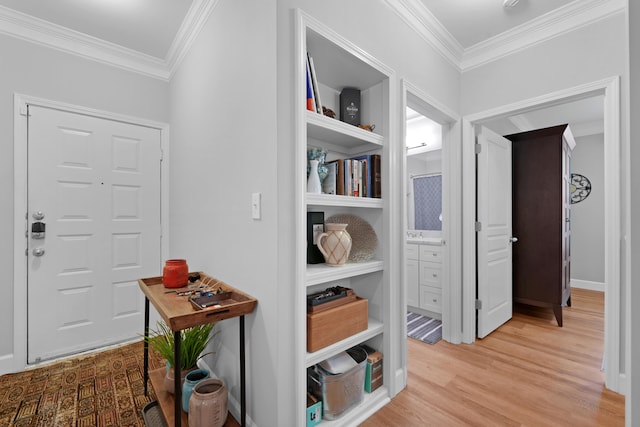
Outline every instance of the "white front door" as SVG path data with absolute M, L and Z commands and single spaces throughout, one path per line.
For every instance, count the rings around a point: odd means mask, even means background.
M 477 336 L 483 338 L 512 317 L 512 249 L 511 245 L 512 231 L 512 204 L 511 141 L 485 128 L 481 128 L 476 140 L 480 147 L 480 151 L 477 156 L 477 219 L 480 229 L 477 233 L 477 296 L 480 303 L 477 313 Z
M 134 338 L 143 331 L 144 297 L 138 288 L 137 279 L 157 275 L 160 268 L 160 131 L 156 129 L 48 108 L 29 105 L 28 110 L 28 305 L 28 362 L 32 363 Z M 40 239 L 34 232 L 39 226 L 37 222 L 44 223 L 45 231 Z

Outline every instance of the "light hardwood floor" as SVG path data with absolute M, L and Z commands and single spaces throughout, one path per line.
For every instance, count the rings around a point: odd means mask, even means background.
M 602 292 L 572 289 L 572 307 L 564 308 L 564 327 L 558 328 L 551 309 L 516 305 L 512 319 L 484 339 L 469 345 L 453 345 L 442 341 L 432 346 L 412 339 L 408 339 L 408 386 L 387 405 L 361 425 L 366 427 L 389 426 L 399 427 L 410 426 L 624 426 L 624 396 L 604 389 L 604 375 L 600 370 L 602 362 L 604 321 L 604 298 Z

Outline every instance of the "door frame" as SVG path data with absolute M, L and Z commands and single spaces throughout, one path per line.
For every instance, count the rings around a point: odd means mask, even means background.
M 399 175 L 402 183 L 397 202 L 401 209 L 402 238 L 401 251 L 402 266 L 401 271 L 401 283 L 405 284 L 406 276 L 405 255 L 407 219 L 407 209 L 406 205 L 407 183 L 406 175 L 407 163 L 405 146 L 406 132 L 406 107 L 409 106 L 429 118 L 441 124 L 443 136 L 442 147 L 442 162 L 443 198 L 442 202 L 443 218 L 443 244 L 442 248 L 444 257 L 443 270 L 443 283 L 449 283 L 442 290 L 442 306 L 443 340 L 457 344 L 462 340 L 461 309 L 462 281 L 462 238 L 462 200 L 461 149 L 459 141 L 461 137 L 460 118 L 454 111 L 435 99 L 407 80 L 402 78 L 400 121 L 401 120 L 401 134 Z M 397 348 L 401 349 L 401 359 L 403 379 L 397 378 L 399 384 L 407 384 L 407 332 L 406 319 L 407 297 L 405 286 L 402 285 L 399 299 L 400 307 L 398 311 L 402 317 L 400 321 L 401 327 L 398 336 Z
M 475 151 L 474 147 L 476 136 L 475 126 L 489 120 L 508 116 L 593 96 L 604 95 L 604 132 L 605 240 L 605 315 L 604 352 L 605 384 L 608 389 L 624 394 L 625 387 L 621 384 L 620 361 L 620 337 L 621 321 L 628 325 L 628 312 L 623 320 L 619 316 L 621 305 L 621 245 L 627 245 L 626 241 L 621 241 L 621 191 L 620 155 L 621 143 L 620 79 L 619 75 L 609 78 L 554 92 L 463 117 L 462 131 L 463 173 L 463 308 L 463 342 L 470 343 L 475 342 L 476 334 L 475 301 L 476 288 L 476 255 L 475 210 L 476 202 Z M 627 296 L 629 287 L 628 274 L 625 274 L 625 288 Z
M 161 260 L 168 254 L 169 240 L 168 224 L 169 220 L 169 124 L 131 116 L 51 100 L 22 94 L 14 93 L 14 251 L 13 274 L 13 351 L 12 356 L 4 360 L 0 370 L 9 369 L 13 372 L 19 371 L 27 367 L 27 283 L 28 269 L 25 255 L 27 250 L 25 232 L 28 226 L 27 207 L 28 187 L 27 183 L 28 169 L 28 129 L 26 117 L 28 105 L 35 105 L 85 115 L 157 129 L 160 131 L 160 144 L 162 152 L 162 158 L 160 170 L 161 226 Z M 155 312 L 151 314 L 156 320 L 160 317 Z

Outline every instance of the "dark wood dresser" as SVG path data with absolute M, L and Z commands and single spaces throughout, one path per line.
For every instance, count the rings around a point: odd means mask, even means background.
M 571 152 L 575 146 L 575 141 L 567 124 L 505 136 L 512 141 L 513 199 L 513 235 L 519 239 L 513 246 L 513 294 L 514 302 L 552 308 L 559 326 L 562 326 L 562 306 L 571 305 L 570 273 L 571 243 Z

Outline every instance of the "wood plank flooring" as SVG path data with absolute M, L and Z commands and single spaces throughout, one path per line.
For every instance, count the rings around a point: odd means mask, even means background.
M 604 374 L 600 371 L 602 363 L 604 324 L 604 297 L 602 292 L 572 289 L 572 307 L 564 307 L 564 327 L 558 328 L 551 309 L 516 305 L 512 319 L 484 339 L 469 345 L 454 345 L 441 341 L 433 346 L 408 338 L 408 386 L 387 405 L 361 425 L 365 427 L 476 426 L 624 426 L 624 396 L 604 389 Z

